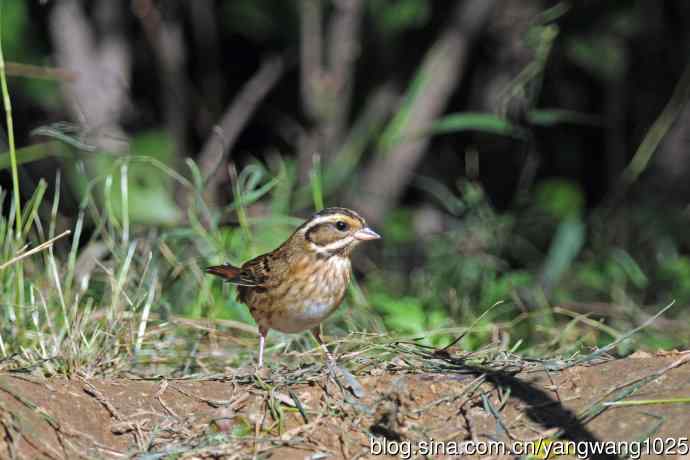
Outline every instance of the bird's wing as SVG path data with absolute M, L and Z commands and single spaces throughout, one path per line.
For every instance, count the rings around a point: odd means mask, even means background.
M 253 259 L 245 263 L 242 267 L 241 271 L 244 276 L 256 282 L 255 286 L 265 286 L 269 281 L 273 263 L 273 259 L 268 254 L 264 254 Z
M 255 265 L 262 265 L 255 263 L 260 257 L 246 263 L 240 268 L 227 264 L 216 266 L 206 268 L 206 272 L 218 276 L 231 283 L 241 286 L 255 287 L 263 285 L 266 280 L 266 275 L 265 270 L 261 270 Z

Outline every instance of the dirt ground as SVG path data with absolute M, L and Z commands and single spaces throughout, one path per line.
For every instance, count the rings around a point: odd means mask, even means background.
M 398 447 L 398 456 L 406 457 L 403 441 L 446 442 L 447 454 L 453 453 L 451 443 L 489 440 L 507 442 L 548 440 L 543 447 L 563 441 L 626 441 L 650 439 L 649 448 L 659 454 L 663 443 L 670 455 L 664 458 L 689 458 L 682 443 L 690 434 L 690 404 L 674 403 L 612 407 L 601 402 L 678 398 L 690 396 L 690 354 L 668 353 L 653 355 L 641 353 L 623 360 L 605 360 L 595 365 L 571 367 L 562 371 L 528 370 L 516 373 L 467 370 L 437 373 L 406 369 L 402 364 L 353 372 L 361 386 L 356 397 L 342 373 L 336 382 L 323 369 L 306 383 L 291 384 L 269 375 L 234 374 L 173 380 L 56 378 L 46 379 L 16 372 L 0 374 L 0 458 L 139 458 L 143 459 L 184 458 L 270 458 L 274 459 L 373 458 L 371 439 L 375 439 L 374 452 Z M 495 451 L 474 457 L 500 456 Z M 616 458 L 612 455 L 595 455 L 591 458 Z M 419 457 L 422 450 L 408 456 Z

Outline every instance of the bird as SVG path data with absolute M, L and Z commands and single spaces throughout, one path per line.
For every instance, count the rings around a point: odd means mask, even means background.
M 354 248 L 364 241 L 378 240 L 382 237 L 369 227 L 363 217 L 353 210 L 342 207 L 328 207 L 314 214 L 295 230 L 288 239 L 273 251 L 260 255 L 246 262 L 240 267 L 226 264 L 207 267 L 205 271 L 237 286 L 237 299 L 247 306 L 258 327 L 259 337 L 258 369 L 263 367 L 266 336 L 271 329 L 286 333 L 297 333 L 310 330 L 321 348 L 325 351 L 329 364 L 335 364 L 335 359 L 321 339 L 320 324 L 340 306 L 351 278 L 351 254 Z

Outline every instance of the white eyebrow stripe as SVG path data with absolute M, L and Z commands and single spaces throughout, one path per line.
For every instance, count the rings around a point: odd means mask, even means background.
M 330 255 L 334 252 L 345 247 L 353 242 L 354 240 L 353 236 L 348 236 L 348 237 L 341 239 L 329 244 L 324 246 L 320 246 L 310 241 L 310 247 L 318 253 L 322 255 Z
M 322 216 L 311 221 L 301 230 L 304 234 L 314 227 L 323 223 L 330 222 L 332 222 L 337 219 L 334 219 L 335 215 L 329 215 L 325 216 Z
M 339 220 L 342 220 L 338 214 L 328 214 L 323 216 L 318 217 L 306 223 L 306 224 L 302 231 L 305 232 L 318 225 L 324 223 L 334 223 Z M 362 226 L 366 226 L 364 219 L 358 215 L 352 216 L 345 214 L 343 214 L 346 218 L 353 219 L 360 222 Z

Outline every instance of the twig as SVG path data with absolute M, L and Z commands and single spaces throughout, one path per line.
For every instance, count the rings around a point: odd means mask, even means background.
M 278 56 L 271 56 L 263 61 L 257 73 L 247 82 L 227 109 L 218 124 L 214 126 L 212 133 L 206 141 L 199 155 L 199 161 L 200 169 L 205 180 L 207 189 L 212 191 L 221 178 L 219 172 L 225 168 L 220 168 L 224 158 L 232 148 L 242 130 L 246 125 L 260 103 L 275 85 L 283 74 L 285 65 L 282 58 Z
M 476 428 L 474 424 L 472 416 L 469 414 L 467 409 L 463 405 L 460 409 L 460 412 L 465 420 L 466 424 L 467 430 L 470 436 L 470 440 L 476 443 L 479 439 L 477 433 Z
M 89 382 L 83 381 L 84 385 L 83 390 L 88 394 L 93 397 L 106 408 L 110 415 L 118 421 L 123 421 L 124 419 L 122 415 L 98 389 Z
M 456 394 L 444 396 L 429 403 L 421 407 L 412 410 L 412 414 L 420 414 L 440 404 L 452 402 L 462 397 L 468 396 L 459 406 L 463 406 L 465 401 L 471 397 L 475 390 L 479 388 L 486 380 L 486 374 L 481 374 L 471 382 L 460 392 Z
M 605 403 L 613 402 L 605 400 L 614 395 L 612 401 L 618 401 L 633 394 L 642 387 L 657 379 L 669 371 L 690 361 L 690 354 L 684 354 L 684 356 L 670 364 L 652 373 L 652 374 L 637 378 L 616 386 L 607 392 L 584 410 L 580 412 L 578 418 L 582 424 L 588 423 L 611 406 Z
M 300 42 L 300 59 L 301 95 L 304 109 L 308 116 L 314 120 L 318 118 L 318 89 L 323 72 L 322 63 L 322 57 L 323 41 L 321 20 L 322 16 L 321 0 L 300 0 L 301 35 Z
M 642 142 L 636 151 L 632 159 L 621 175 L 621 189 L 618 194 L 623 193 L 635 181 L 646 168 L 661 141 L 673 124 L 677 117 L 684 107 L 690 98 L 690 64 L 688 64 L 675 87 L 672 95 L 664 109 L 647 132 Z
M 177 414 L 163 401 L 162 397 L 164 393 L 168 386 L 168 380 L 162 380 L 158 391 L 157 391 L 155 396 L 161 405 L 169 415 L 175 418 L 179 418 Z
M 510 433 L 504 422 L 503 418 L 498 410 L 494 406 L 484 391 L 481 395 L 482 403 L 483 401 L 484 410 L 490 414 L 495 418 L 497 427 L 497 434 L 499 438 L 506 436 L 510 438 L 513 438 Z
M 243 404 L 249 396 L 246 392 L 234 398 L 229 400 L 215 400 L 202 397 L 188 392 L 177 386 L 171 385 L 170 387 L 183 395 L 195 400 L 205 403 L 214 408 L 227 407 L 233 409 Z
M 0 427 L 2 427 L 4 432 L 4 444 L 9 455 L 9 458 L 13 460 L 17 458 L 17 449 L 16 444 L 19 436 L 23 434 L 19 427 L 17 425 L 16 416 L 6 409 L 3 404 L 0 404 Z
M 56 67 L 39 66 L 15 62 L 6 62 L 5 65 L 7 75 L 18 77 L 23 77 L 35 79 L 60 80 L 70 82 L 77 80 L 78 74 L 68 69 Z
M 70 234 L 72 230 L 66 230 L 66 231 L 57 236 L 50 239 L 30 250 L 23 253 L 4 263 L 0 267 L 0 271 L 1 271 L 15 263 L 38 252 L 39 252 L 51 247 L 55 241 L 64 237 Z
M 312 422 L 300 425 L 287 431 L 281 435 L 281 440 L 289 440 L 295 436 L 301 434 L 305 432 L 310 432 L 314 430 L 320 423 L 323 417 L 321 412 L 316 419 Z
M 675 304 L 675 299 L 639 326 L 630 331 L 629 331 L 622 335 L 612 342 L 605 346 L 596 350 L 588 355 L 575 360 L 567 365 L 568 367 L 589 362 L 598 357 L 608 352 L 617 346 L 622 342 L 643 329 L 647 327 L 668 310 Z M 562 370 L 557 368 L 552 370 Z
M 331 113 L 324 129 L 324 146 L 329 146 L 333 149 L 340 144 L 350 108 L 352 88 L 352 78 L 354 71 L 354 64 L 358 55 L 359 47 L 359 34 L 363 2 L 359 0 L 334 0 L 335 11 L 329 27 L 328 56 L 328 68 L 329 80 L 335 89 L 332 93 Z M 324 150 L 327 159 L 332 151 Z
M 641 382 L 649 383 L 655 380 L 671 370 L 687 363 L 690 359 L 690 354 L 686 353 L 680 358 L 650 374 L 643 377 L 633 379 L 617 386 L 607 392 L 600 400 L 606 399 L 610 395 L 623 389 Z M 611 402 L 604 402 L 604 405 L 611 405 Z
M 175 144 L 175 162 L 179 163 L 186 149 L 187 135 L 187 126 L 185 118 L 188 102 L 187 90 L 188 84 L 185 74 L 186 52 L 180 15 L 177 11 L 179 7 L 171 5 L 165 9 L 167 13 L 164 18 L 153 0 L 137 0 L 132 2 L 135 15 L 139 20 L 147 38 L 153 50 L 160 71 L 162 83 L 161 94 L 164 104 L 164 115 L 168 130 L 172 134 Z M 183 189 L 178 184 L 177 191 L 181 193 Z
M 239 321 L 222 319 L 210 319 L 198 320 L 190 318 L 186 318 L 176 315 L 170 315 L 170 319 L 177 324 L 208 332 L 214 331 L 218 332 L 218 328 L 228 328 L 237 330 L 258 336 L 258 331 L 256 327 Z M 234 336 L 228 338 L 238 343 L 245 343 L 243 342 L 234 340 Z
M 640 324 L 648 320 L 652 316 L 645 311 L 655 307 L 646 305 L 640 307 L 638 311 L 634 311 L 628 306 L 621 304 L 602 302 L 567 302 L 559 305 L 577 313 L 584 314 L 591 314 L 605 318 L 622 319 L 630 318 L 634 324 Z M 685 325 L 675 320 L 662 317 L 658 317 L 650 326 L 650 328 L 668 331 L 686 331 Z

